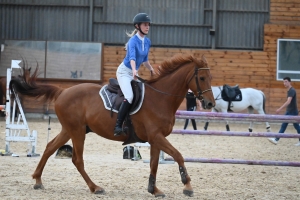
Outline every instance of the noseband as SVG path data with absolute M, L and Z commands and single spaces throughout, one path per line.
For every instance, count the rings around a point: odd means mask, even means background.
M 201 70 L 211 70 L 208 68 L 198 68 L 195 66 L 194 74 L 193 75 L 188 82 L 188 84 L 190 83 L 194 76 L 195 78 L 195 79 L 197 87 L 197 95 L 196 97 L 202 102 L 204 99 L 203 95 L 204 93 L 212 90 L 211 88 L 209 89 L 207 89 L 203 91 L 201 91 L 198 79 L 199 75 L 198 77 L 198 72 Z

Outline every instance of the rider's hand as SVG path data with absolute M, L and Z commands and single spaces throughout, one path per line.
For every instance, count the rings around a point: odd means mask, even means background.
M 155 75 L 155 72 L 153 68 L 150 70 L 150 72 L 151 76 Z
M 136 75 L 137 77 L 137 70 L 133 69 L 132 71 L 134 80 L 137 80 Z

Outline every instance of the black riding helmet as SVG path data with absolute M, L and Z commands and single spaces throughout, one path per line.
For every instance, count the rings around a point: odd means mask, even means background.
M 142 32 L 140 28 L 140 24 L 144 22 L 149 22 L 149 24 L 151 24 L 151 20 L 149 16 L 145 13 L 140 13 L 136 15 L 133 19 L 133 24 L 136 29 L 135 25 L 137 24 L 138 25 L 138 29 L 142 34 L 146 35 L 146 34 Z

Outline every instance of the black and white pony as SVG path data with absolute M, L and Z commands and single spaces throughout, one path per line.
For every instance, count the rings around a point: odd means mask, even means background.
M 240 89 L 242 94 L 242 101 L 235 101 L 231 102 L 231 105 L 228 105 L 228 102 L 223 100 L 221 94 L 223 87 L 224 86 L 215 87 L 217 86 L 211 88 L 215 99 L 216 105 L 212 108 L 212 112 L 218 112 L 227 113 L 229 108 L 230 108 L 231 111 L 239 113 L 246 109 L 248 109 L 248 114 L 253 114 L 255 109 L 259 114 L 266 114 L 265 109 L 265 96 L 263 92 L 259 90 L 251 88 L 244 88 Z M 268 122 L 266 122 L 266 126 L 267 132 L 271 132 L 271 130 L 270 126 Z M 250 122 L 249 131 L 249 132 L 253 132 L 252 131 L 253 122 Z M 226 121 L 226 130 L 230 132 L 228 121 Z M 209 122 L 207 121 L 204 126 L 204 130 L 207 130 Z

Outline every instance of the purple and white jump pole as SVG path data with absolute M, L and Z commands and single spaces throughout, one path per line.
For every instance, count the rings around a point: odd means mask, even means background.
M 233 136 L 252 137 L 265 137 L 292 138 L 300 138 L 300 134 L 289 134 L 285 133 L 285 134 L 280 133 L 264 132 L 248 132 L 230 131 L 214 131 L 188 130 L 174 130 L 173 129 L 172 134 L 177 134 L 196 135 L 204 135 L 223 136 Z
M 208 112 L 190 111 L 186 111 L 178 110 L 174 116 L 178 119 L 201 119 L 210 120 L 231 121 L 240 121 L 267 122 L 277 122 L 281 123 L 285 122 L 294 123 L 300 123 L 300 116 L 275 115 L 250 114 L 234 113 L 226 113 Z
M 208 112 L 188 111 L 184 111 L 178 110 L 174 116 L 178 119 L 201 119 L 208 120 L 231 121 L 266 122 L 275 122 L 281 123 L 285 122 L 292 123 L 300 123 L 300 116 L 273 115 L 250 114 L 232 113 L 218 113 Z M 284 134 L 280 133 L 262 132 L 249 132 L 227 131 L 211 131 L 189 130 L 173 130 L 172 133 L 175 134 L 200 135 L 228 136 L 258 137 L 267 137 L 290 138 L 300 138 L 300 134 L 290 134 L 286 133 Z M 185 163 L 186 162 L 215 163 L 222 164 L 236 164 L 259 165 L 286 166 L 296 167 L 300 167 L 300 162 L 281 161 L 261 160 L 251 160 L 233 159 L 211 158 L 184 158 Z M 170 157 L 164 160 L 170 161 L 175 160 Z
M 296 167 L 300 167 L 300 162 L 279 161 L 263 160 L 250 160 L 234 159 L 230 159 L 212 158 L 184 158 L 185 163 L 186 162 L 190 162 L 209 163 L 228 164 L 237 164 L 256 165 L 260 165 L 279 166 L 285 166 Z M 169 157 L 164 160 L 168 161 L 174 161 L 174 159 L 170 157 Z

